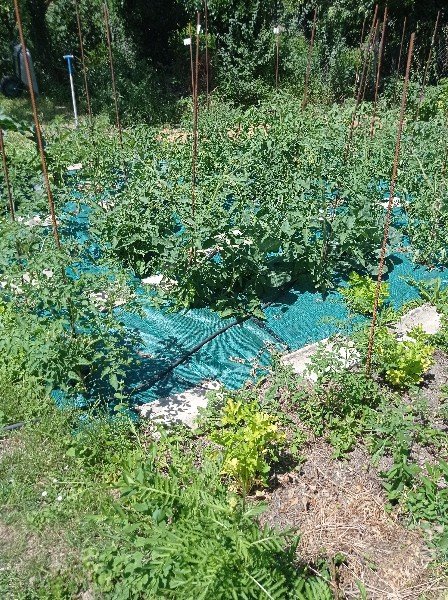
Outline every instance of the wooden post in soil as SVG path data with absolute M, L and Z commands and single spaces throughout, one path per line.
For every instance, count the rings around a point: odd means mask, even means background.
M 397 76 L 401 75 L 400 74 L 402 56 L 404 45 L 405 36 L 407 21 L 407 17 L 404 18 L 403 27 L 401 41 L 400 46 L 398 62 L 397 69 Z
M 379 27 L 379 20 L 377 19 L 375 26 L 373 39 L 370 51 L 368 55 L 367 69 L 362 92 L 361 99 L 361 104 L 364 102 L 369 78 L 370 71 L 370 67 L 375 54 L 375 49 Z
M 279 43 L 280 37 L 280 29 L 278 25 L 274 28 L 275 38 L 275 52 L 276 56 L 275 61 L 275 87 L 276 91 L 278 91 L 279 81 L 279 51 L 280 41 Z
M 371 137 L 373 137 L 375 132 L 375 123 L 377 110 L 379 87 L 381 77 L 381 73 L 382 63 L 385 45 L 385 38 L 387 27 L 388 11 L 387 4 L 384 11 L 383 25 L 380 44 L 378 58 L 377 71 L 376 76 L 374 98 L 370 132 Z
M 14 7 L 19 36 L 19 40 L 21 45 L 24 58 L 25 70 L 32 109 L 36 135 L 45 187 L 47 195 L 52 224 L 53 234 L 57 249 L 61 248 L 52 190 L 50 184 L 45 154 L 43 145 L 42 134 L 38 115 L 36 102 L 32 80 L 28 54 L 23 32 L 23 28 L 21 14 L 18 0 L 14 0 Z
M 201 26 L 201 17 L 200 12 L 197 12 L 196 42 L 195 62 L 193 84 L 193 137 L 192 160 L 192 181 L 191 208 L 192 220 L 195 224 L 196 206 L 196 194 L 197 172 L 198 142 L 199 142 L 198 129 L 199 105 L 199 53 Z M 193 245 L 191 253 L 191 260 L 194 262 L 196 258 L 196 247 Z
M 209 31 L 208 26 L 208 4 L 207 0 L 205 0 L 204 8 L 205 28 L 205 56 L 206 78 L 206 105 L 208 110 L 210 107 L 210 74 L 209 51 L 209 44 L 208 35 Z
M 427 82 L 428 73 L 431 61 L 437 33 L 441 14 L 441 12 L 439 9 L 437 16 L 430 45 L 430 47 L 427 60 L 425 65 L 422 83 L 419 96 L 419 100 L 417 108 L 416 120 L 418 120 L 420 111 L 421 105 L 423 101 Z
M 351 148 L 351 144 L 353 136 L 355 125 L 356 116 L 361 103 L 361 99 L 364 95 L 363 91 L 365 88 L 364 82 L 367 78 L 368 68 L 368 62 L 371 50 L 376 34 L 378 6 L 376 4 L 369 34 L 368 43 L 366 49 L 361 77 L 358 88 L 354 109 L 353 111 L 344 152 L 344 161 L 347 161 Z
M 0 127 L 0 149 L 2 157 L 2 163 L 6 189 L 8 198 L 8 202 L 11 220 L 15 222 L 15 210 L 14 203 L 10 181 L 9 175 L 9 171 L 7 163 L 4 142 L 4 136 L 3 131 Z
M 359 49 L 360 57 L 360 61 L 356 69 L 355 75 L 354 92 L 354 96 L 356 100 L 356 98 L 359 81 L 361 62 L 362 53 L 364 37 L 365 32 L 365 28 L 367 20 L 367 16 L 365 16 L 363 22 L 360 40 Z
M 115 70 L 114 65 L 112 49 L 112 41 L 110 23 L 110 16 L 108 7 L 106 2 L 103 3 L 103 14 L 105 27 L 107 47 L 108 49 L 109 63 L 111 75 L 111 82 L 115 108 L 116 120 L 116 125 L 119 135 L 120 148 L 123 149 L 122 129 L 121 124 L 117 91 L 116 86 Z
M 402 95 L 400 115 L 398 125 L 394 159 L 390 187 L 390 194 L 386 212 L 383 240 L 380 255 L 377 282 L 375 293 L 372 318 L 366 362 L 366 373 L 369 377 L 371 372 L 376 326 L 378 314 L 379 300 L 383 275 L 387 245 L 389 234 L 394 197 L 395 193 L 401 147 L 401 142 L 403 130 L 407 99 L 414 44 L 416 34 L 412 33 L 409 46 L 405 78 Z
M 307 65 L 304 86 L 304 91 L 302 103 L 302 109 L 304 109 L 308 102 L 308 91 L 311 67 L 312 56 L 316 29 L 317 15 L 317 6 L 314 11 L 312 31 L 311 36 L 308 53 Z
M 92 113 L 90 95 L 89 91 L 84 49 L 84 44 L 82 32 L 80 13 L 79 10 L 78 1 L 74 0 L 75 9 L 77 22 L 77 27 L 82 67 L 86 100 L 87 110 L 90 125 L 92 125 Z

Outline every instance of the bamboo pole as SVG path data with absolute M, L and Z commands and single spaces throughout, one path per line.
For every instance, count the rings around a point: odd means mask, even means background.
M 384 11 L 383 24 L 380 45 L 379 49 L 377 71 L 376 76 L 374 98 L 372 115 L 370 133 L 371 137 L 373 137 L 375 132 L 375 122 L 377 110 L 379 87 L 381 77 L 381 73 L 382 63 L 385 45 L 385 37 L 387 28 L 388 10 L 387 4 Z
M 112 90 L 113 94 L 115 108 L 116 120 L 116 125 L 118 130 L 120 146 L 123 150 L 122 128 L 121 124 L 117 91 L 116 86 L 115 70 L 114 65 L 112 49 L 112 44 L 110 22 L 110 16 L 108 7 L 106 2 L 103 3 L 103 14 L 106 34 L 106 38 L 109 58 L 109 63 L 111 75 Z
M 381 250 L 378 271 L 377 283 L 375 293 L 372 320 L 370 330 L 368 349 L 366 361 L 366 375 L 371 375 L 372 359 L 377 319 L 378 315 L 379 301 L 385 261 L 387 244 L 389 235 L 394 197 L 395 193 L 401 147 L 401 142 L 404 124 L 411 67 L 414 47 L 415 33 L 412 33 L 409 46 L 405 79 L 403 89 L 400 114 L 398 125 L 394 159 L 390 187 L 390 194 L 386 212 L 383 240 Z
M 14 6 L 20 42 L 24 58 L 24 62 L 32 109 L 36 135 L 45 187 L 47 194 L 48 201 L 52 224 L 53 234 L 56 246 L 59 250 L 61 248 L 53 196 L 48 173 L 46 158 L 44 150 L 41 129 L 38 114 L 30 67 L 26 44 L 24 38 L 21 14 L 18 0 L 14 0 Z
M 79 8 L 78 1 L 74 0 L 76 14 L 79 43 L 81 58 L 86 99 L 87 109 L 90 125 L 92 125 L 92 115 L 91 102 L 88 84 L 88 79 L 85 59 L 84 46 Z
M 9 175 L 9 171 L 7 163 L 6 154 L 4 143 L 4 134 L 2 129 L 0 127 L 0 149 L 2 156 L 2 160 L 3 170 L 6 188 L 11 219 L 13 221 L 15 221 L 15 210 L 14 203 L 10 181 Z
M 314 11 L 312 31 L 311 36 L 308 54 L 307 66 L 305 78 L 304 89 L 304 93 L 302 103 L 302 109 L 304 109 L 308 102 L 308 90 L 311 68 L 311 63 L 315 37 L 317 17 L 317 6 Z

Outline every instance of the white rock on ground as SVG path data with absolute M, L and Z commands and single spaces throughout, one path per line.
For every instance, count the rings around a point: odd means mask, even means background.
M 417 326 L 421 326 L 426 333 L 432 335 L 438 333 L 441 328 L 441 316 L 435 307 L 429 304 L 426 304 L 411 310 L 403 316 L 394 328 L 395 333 L 400 337 L 404 337 L 410 331 Z
M 310 369 L 312 358 L 321 347 L 327 353 L 333 354 L 334 362 L 339 364 L 341 368 L 349 368 L 357 364 L 360 357 L 352 341 L 344 337 L 339 337 L 338 341 L 331 341 L 327 338 L 319 342 L 304 347 L 294 352 L 284 355 L 281 359 L 282 364 L 291 366 L 295 373 L 313 382 L 317 380 L 317 374 Z
M 179 394 L 174 394 L 164 398 L 136 407 L 136 410 L 140 413 L 141 417 L 169 425 L 179 424 L 183 424 L 188 427 L 193 428 L 199 413 L 199 409 L 207 407 L 207 400 L 206 395 L 208 391 L 221 389 L 221 384 L 216 381 L 205 381 L 201 385 Z

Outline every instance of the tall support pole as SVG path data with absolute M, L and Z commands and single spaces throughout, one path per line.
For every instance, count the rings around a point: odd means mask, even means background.
M 198 139 L 198 126 L 199 104 L 199 48 L 200 42 L 201 20 L 200 12 L 197 12 L 196 46 L 195 66 L 194 73 L 194 92 L 193 99 L 194 103 L 193 110 L 193 138 L 192 183 L 192 217 L 195 218 L 195 195 L 197 172 Z
M 385 37 L 387 28 L 388 10 L 387 4 L 384 10 L 383 24 L 380 44 L 378 58 L 377 71 L 376 76 L 374 98 L 372 115 L 370 133 L 373 138 L 375 131 L 375 121 L 376 117 L 378 100 L 379 88 L 381 78 L 381 74 L 382 62 L 384 53 L 385 41 Z
M 77 28 L 78 34 L 82 68 L 83 74 L 86 102 L 90 125 L 92 125 L 92 112 L 90 95 L 89 91 L 86 65 L 84 49 L 84 43 L 83 39 L 81 21 L 79 8 L 78 1 L 74 0 L 75 9 L 77 22 Z
M 9 175 L 9 171 L 6 158 L 6 153 L 4 143 L 4 136 L 3 131 L 0 127 L 0 151 L 2 156 L 2 160 L 3 170 L 6 188 L 11 219 L 13 221 L 15 221 L 15 210 L 14 203 L 10 181 Z
M 274 31 L 275 31 L 276 41 L 276 54 L 275 75 L 275 86 L 276 90 L 278 90 L 279 82 L 279 59 L 280 51 L 279 53 L 280 41 L 280 31 L 279 26 L 277 26 Z
M 361 59 L 362 54 L 362 50 L 365 32 L 365 28 L 367 20 L 367 16 L 365 16 L 363 22 L 359 46 L 360 58 Z M 359 80 L 361 62 L 359 62 L 358 66 L 357 66 L 355 75 L 354 92 L 354 97 L 356 98 Z
M 25 59 L 24 61 L 27 80 L 35 126 L 35 130 L 40 157 L 45 186 L 47 194 L 52 224 L 53 234 L 57 249 L 61 248 L 52 190 L 50 184 L 45 154 L 43 145 L 42 134 L 37 109 L 28 55 L 23 32 L 23 28 L 20 9 L 18 0 L 14 0 L 14 6 L 20 42 Z
M 377 37 L 379 28 L 379 20 L 377 19 L 375 26 L 373 39 L 372 41 L 371 50 L 368 55 L 367 67 L 361 98 L 361 103 L 364 103 L 370 71 L 370 67 L 372 63 L 374 57 L 375 51 L 375 46 L 377 41 Z
M 372 23 L 369 34 L 368 42 L 365 53 L 362 73 L 358 88 L 355 106 L 353 111 L 344 152 L 344 161 L 347 160 L 351 149 L 351 145 L 355 126 L 355 122 L 357 113 L 363 97 L 364 97 L 365 81 L 367 81 L 367 77 L 370 53 L 376 36 L 377 23 L 378 5 L 375 6 L 375 8 Z
M 397 131 L 396 145 L 390 187 L 390 194 L 386 212 L 383 240 L 381 250 L 378 271 L 378 275 L 374 301 L 372 320 L 370 330 L 368 349 L 366 363 L 366 374 L 371 375 L 372 360 L 380 294 L 384 268 L 387 244 L 389 235 L 394 196 L 395 192 L 398 169 L 401 147 L 401 143 L 407 100 L 410 75 L 415 39 L 415 34 L 412 33 L 409 46 L 406 71 L 405 79 L 403 89 L 400 114 Z
M 194 113 L 195 91 L 195 78 L 193 50 L 193 36 L 192 27 L 190 23 L 189 28 L 189 38 L 184 39 L 184 45 L 189 45 L 190 61 L 190 65 L 191 85 L 193 105 L 193 111 Z
M 434 28 L 427 60 L 425 66 L 423 78 L 421 87 L 420 92 L 418 105 L 417 110 L 416 120 L 418 120 L 420 110 L 423 100 L 427 81 L 428 73 L 432 57 L 433 50 L 438 29 L 441 12 L 439 9 L 437 16 Z
M 210 108 L 210 74 L 209 51 L 209 42 L 208 35 L 209 31 L 208 26 L 208 2 L 209 1 L 205 0 L 204 10 L 205 24 L 205 52 L 206 74 L 206 102 L 207 108 Z
M 397 74 L 399 77 L 401 66 L 402 56 L 404 45 L 405 36 L 407 21 L 407 17 L 404 18 L 403 27 L 401 41 L 400 46 L 398 62 L 397 69 Z
M 304 87 L 304 91 L 302 103 L 302 109 L 305 108 L 308 102 L 308 90 L 311 68 L 312 55 L 314 46 L 314 42 L 316 29 L 317 15 L 317 6 L 314 11 L 313 22 L 311 37 L 309 47 L 307 65 Z
M 116 125 L 119 135 L 119 140 L 121 148 L 123 148 L 122 130 L 119 110 L 118 97 L 116 86 L 115 70 L 114 65 L 112 49 L 112 44 L 110 22 L 110 16 L 108 7 L 106 2 L 104 2 L 103 7 L 103 13 L 105 26 L 107 46 L 108 48 L 109 61 L 111 76 L 112 89 L 113 93 L 116 117 Z

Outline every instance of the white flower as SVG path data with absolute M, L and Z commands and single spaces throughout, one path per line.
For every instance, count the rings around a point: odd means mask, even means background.
M 57 483 L 57 479 L 55 478 L 52 479 L 53 483 Z
M 46 497 L 48 493 L 47 491 L 43 491 L 41 495 L 42 497 Z
M 54 277 L 53 276 L 54 274 L 52 270 L 50 269 L 45 269 L 41 272 L 48 278 Z
M 234 230 L 232 230 L 233 235 L 236 236 L 241 236 L 242 234 L 242 232 L 240 230 L 236 229 Z
M 62 501 L 62 495 L 58 495 L 56 499 L 59 503 L 60 502 Z

